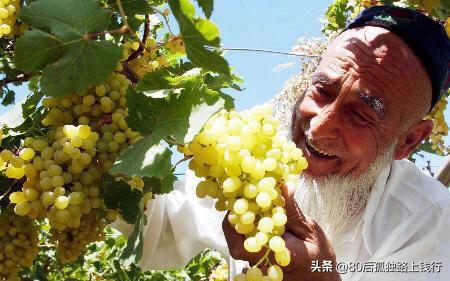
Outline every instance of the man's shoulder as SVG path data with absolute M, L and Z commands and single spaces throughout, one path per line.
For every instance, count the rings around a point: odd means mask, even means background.
M 450 192 L 439 182 L 423 172 L 412 163 L 406 160 L 392 161 L 389 177 L 386 182 L 385 188 L 372 220 L 365 227 L 365 243 L 371 254 L 386 255 L 397 251 L 415 243 L 426 240 L 435 241 L 450 240 L 442 234 L 450 223 Z
M 411 214 L 417 214 L 432 206 L 437 206 L 448 207 L 450 204 L 450 192 L 444 185 L 421 170 L 412 162 L 405 160 L 396 160 L 392 162 L 390 175 L 386 185 L 387 189 L 386 194 L 395 198 L 398 204 L 402 204 Z

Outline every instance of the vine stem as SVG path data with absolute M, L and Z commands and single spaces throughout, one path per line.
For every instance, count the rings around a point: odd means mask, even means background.
M 90 40 L 106 34 L 108 33 L 111 34 L 122 34 L 130 32 L 132 30 L 126 25 L 125 25 L 120 28 L 119 29 L 103 31 L 99 32 L 91 33 L 85 35 L 82 37 L 86 40 Z
M 173 171 L 175 170 L 177 166 L 183 162 L 184 162 L 192 158 L 192 156 L 188 155 L 186 156 L 173 165 L 172 170 Z
M 139 40 L 139 48 L 131 54 L 130 55 L 127 59 L 126 62 L 129 62 L 135 59 L 141 55 L 144 52 L 146 43 L 150 30 L 150 23 L 149 16 L 147 15 L 145 15 L 145 19 L 146 19 L 144 27 L 144 31 L 143 35 L 142 40 Z
M 267 248 L 267 250 L 263 257 L 256 263 L 254 267 L 257 267 L 263 263 L 263 262 L 268 260 L 268 257 L 270 253 L 270 248 Z
M 292 56 L 303 57 L 318 58 L 321 56 L 317 55 L 314 55 L 304 54 L 289 52 L 280 51 L 267 49 L 251 48 L 243 48 L 225 47 L 220 48 L 223 50 L 236 51 L 242 51 L 255 52 L 270 53 L 275 54 L 288 55 Z
M 124 25 L 127 29 L 127 31 L 128 29 L 131 33 L 132 31 L 128 23 L 127 17 L 125 13 L 122 5 L 121 0 L 116 0 L 116 3 L 118 7 L 119 11 L 120 14 L 123 19 L 124 23 Z
M 29 74 L 20 74 L 15 77 L 11 78 L 7 78 L 7 77 L 0 80 L 0 87 L 3 87 L 10 83 L 18 82 L 22 82 L 27 80 L 32 76 Z
M 175 35 L 174 34 L 171 29 L 170 26 L 167 16 L 161 11 L 159 9 L 152 7 L 152 10 L 161 15 L 163 18 L 167 27 L 169 32 L 170 32 L 171 35 Z

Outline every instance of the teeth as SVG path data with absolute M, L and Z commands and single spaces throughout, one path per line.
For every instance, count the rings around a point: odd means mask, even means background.
M 320 149 L 314 146 L 311 142 L 309 138 L 306 138 L 306 140 L 308 144 L 309 145 L 315 150 L 320 153 L 327 156 L 335 156 L 333 155 L 323 151 Z

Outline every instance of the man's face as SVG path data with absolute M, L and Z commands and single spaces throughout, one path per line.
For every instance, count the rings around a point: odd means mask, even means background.
M 414 118 L 429 102 L 424 94 L 432 91 L 426 73 L 418 59 L 400 38 L 384 29 L 376 27 L 366 27 L 344 32 L 333 42 L 323 56 L 317 70 L 312 77 L 310 85 L 298 100 L 293 112 L 292 133 L 293 140 L 304 152 L 309 164 L 307 173 L 315 177 L 337 174 L 343 176 L 361 174 L 379 154 L 383 152 L 391 143 L 399 138 L 406 128 L 409 118 Z

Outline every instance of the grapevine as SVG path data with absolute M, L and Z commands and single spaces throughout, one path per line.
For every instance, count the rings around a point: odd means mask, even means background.
M 149 277 L 166 278 L 165 273 L 145 272 L 136 266 L 143 254 L 142 236 L 148 204 L 156 196 L 171 192 L 178 175 L 174 173 L 180 163 L 189 160 L 189 166 L 202 181 L 195 187 L 198 198 L 211 197 L 216 200 L 216 210 L 228 212 L 227 220 L 238 233 L 245 236 L 244 249 L 262 256 L 257 264 L 236 276 L 234 280 L 282 280 L 284 267 L 290 263 L 291 256 L 282 237 L 287 219 L 280 187 L 289 182 L 294 182 L 307 164 L 299 149 L 283 135 L 282 130 L 288 127 L 292 105 L 307 84 L 321 54 L 329 42 L 343 26 L 343 19 L 352 18 L 365 8 L 382 4 L 387 1 L 337 1 L 329 9 L 325 26 L 326 40 L 306 40 L 294 50 L 311 55 L 309 60 L 301 60 L 303 71 L 285 92 L 275 98 L 274 116 L 270 105 L 263 105 L 241 112 L 235 112 L 233 98 L 228 93 L 230 89 L 239 90 L 240 78 L 232 72 L 222 53 L 219 30 L 210 19 L 214 6 L 210 0 L 126 0 L 0 0 L 1 91 L 2 105 L 14 104 L 17 85 L 27 86 L 27 98 L 21 105 L 23 122 L 16 125 L 0 124 L 0 280 L 53 280 L 77 279 L 75 272 L 82 272 L 84 280 L 144 279 Z M 449 150 L 444 140 L 449 130 L 444 113 L 449 96 L 442 98 L 427 118 L 434 120 L 433 133 L 421 149 L 448 156 Z M 188 275 L 195 279 L 226 280 L 228 267 L 223 261 L 214 273 L 197 271 L 200 263 L 205 267 L 216 266 L 220 259 L 217 253 L 205 251 L 183 270 L 172 272 L 177 280 Z M 450 14 L 444 1 L 394 1 L 418 9 L 442 21 L 450 35 Z M 134 226 L 127 240 L 107 225 L 119 219 Z M 180 162 L 174 161 L 177 149 L 184 157 Z

